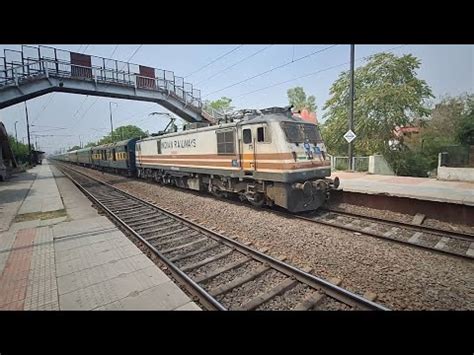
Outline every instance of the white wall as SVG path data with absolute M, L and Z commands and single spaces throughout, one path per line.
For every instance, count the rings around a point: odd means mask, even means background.
M 390 175 L 394 175 L 393 171 L 385 159 L 382 155 L 373 155 L 369 156 L 369 171 L 368 169 L 369 174 Z
M 474 182 L 474 168 L 462 168 L 442 167 L 438 167 L 437 176 L 438 180 L 448 180 L 461 181 Z

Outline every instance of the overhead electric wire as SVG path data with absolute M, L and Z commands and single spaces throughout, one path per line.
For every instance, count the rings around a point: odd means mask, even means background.
M 68 129 L 66 128 L 53 126 L 45 125 L 35 125 L 31 124 L 31 126 L 38 127 L 46 127 L 58 129 Z
M 270 85 L 266 87 L 254 90 L 235 97 L 236 99 L 239 98 L 261 91 L 274 87 L 290 82 L 301 79 L 307 77 L 319 74 L 319 73 L 333 69 L 339 67 L 349 64 L 350 63 L 349 61 L 343 63 L 328 67 L 319 70 L 311 73 L 305 74 L 301 76 Z M 386 53 L 405 46 L 406 45 L 401 45 L 389 49 L 385 51 L 379 52 L 366 56 L 355 59 L 355 61 L 359 61 L 365 59 L 366 59 L 375 54 Z
M 44 104 L 41 110 L 32 120 L 31 124 L 32 124 L 38 120 L 41 115 L 45 110 L 47 107 L 51 102 L 55 94 L 54 91 L 49 98 L 49 99 L 46 104 Z
M 219 60 L 233 52 L 242 47 L 244 45 L 240 45 L 229 51 L 227 52 L 215 59 L 210 62 L 197 70 L 185 76 L 185 78 L 187 78 L 192 75 L 202 70 Z
M 73 118 L 76 117 L 83 105 L 87 99 L 89 95 L 86 95 L 86 96 L 81 103 L 79 107 L 76 111 L 73 116 Z
M 214 77 L 231 68 L 256 55 L 262 52 L 268 48 L 272 46 L 273 45 L 270 45 L 246 57 L 231 65 L 216 73 L 205 79 L 200 81 L 193 85 L 198 85 L 202 83 L 203 82 L 208 81 Z
M 133 53 L 127 60 L 125 63 L 126 64 L 130 62 L 131 60 L 141 48 L 144 45 L 139 45 L 135 51 Z M 123 70 L 123 67 L 122 68 Z
M 110 59 L 112 59 L 114 54 L 115 54 L 116 51 L 118 47 L 118 45 L 116 45 L 114 49 L 110 55 L 109 56 Z
M 253 76 L 240 81 L 215 91 L 204 96 L 204 98 L 219 92 L 230 88 L 241 84 L 245 82 L 249 81 L 266 74 L 271 72 L 275 70 L 277 70 L 301 60 L 322 52 L 337 46 L 338 45 L 332 45 L 319 50 L 318 50 L 290 62 L 287 62 L 279 66 L 270 69 L 260 73 Z

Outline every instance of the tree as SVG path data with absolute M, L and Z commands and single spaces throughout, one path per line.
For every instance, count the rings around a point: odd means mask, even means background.
M 302 87 L 296 87 L 288 89 L 287 94 L 290 106 L 292 104 L 295 111 L 300 111 L 305 109 L 311 112 L 315 112 L 317 107 L 315 103 L 315 96 L 312 95 L 307 97 Z
M 357 136 L 353 144 L 355 153 L 367 155 L 378 153 L 389 155 L 391 151 L 390 144 L 394 137 L 394 130 L 396 126 L 405 126 L 414 120 L 422 118 L 429 115 L 430 111 L 426 104 L 426 100 L 434 97 L 430 88 L 425 81 L 417 78 L 416 70 L 420 67 L 421 62 L 415 57 L 410 54 L 399 57 L 391 53 L 379 53 L 370 57 L 365 65 L 356 69 L 354 75 L 355 96 L 354 105 L 354 130 Z M 324 105 L 326 122 L 323 126 L 322 133 L 328 147 L 328 151 L 333 154 L 346 154 L 348 145 L 343 136 L 348 129 L 348 117 L 350 93 L 349 88 L 350 81 L 349 72 L 342 72 L 332 86 L 330 90 L 330 97 Z
M 206 100 L 204 103 L 203 109 L 208 112 L 216 111 L 219 113 L 223 114 L 227 114 L 231 112 L 234 108 L 235 107 L 231 106 L 232 99 L 225 97 L 221 97 L 221 98 L 217 100 L 211 101 Z
M 144 137 L 148 136 L 148 132 L 144 132 L 143 130 L 136 126 L 132 125 L 123 126 L 119 127 L 112 132 L 112 134 L 109 134 L 98 141 L 96 145 L 100 145 L 105 144 L 116 142 L 129 139 L 136 138 Z
M 17 161 L 18 162 L 27 162 L 28 160 L 28 145 L 20 142 L 16 140 L 14 136 L 10 135 L 9 136 L 8 135 L 10 147 L 11 147 Z
M 73 146 L 72 148 L 70 148 L 67 150 L 68 152 L 73 151 L 80 149 L 81 149 L 81 147 L 77 145 Z
M 410 170 L 414 169 L 414 164 L 407 164 L 408 160 L 416 158 L 420 161 L 425 163 L 425 170 L 427 171 L 436 169 L 438 162 L 438 154 L 444 150 L 447 146 L 460 145 L 469 145 L 470 140 L 474 145 L 474 138 L 473 95 L 464 94 L 454 97 L 446 96 L 439 101 L 433 108 L 429 118 L 423 120 L 423 124 L 419 124 L 420 129 L 420 133 L 403 139 L 403 144 L 410 149 L 406 151 L 405 162 L 398 162 L 405 174 L 409 174 Z
M 474 145 L 474 95 L 472 93 L 466 97 L 465 108 L 461 116 L 456 134 L 457 141 L 464 145 Z

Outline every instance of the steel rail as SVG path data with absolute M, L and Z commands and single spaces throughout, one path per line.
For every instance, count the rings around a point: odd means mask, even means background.
M 93 181 L 107 187 L 124 195 L 129 198 L 153 208 L 169 216 L 194 229 L 204 232 L 205 235 L 263 263 L 280 272 L 322 292 L 332 298 L 347 305 L 367 310 L 382 310 L 386 311 L 390 309 L 347 290 L 333 284 L 275 258 L 249 247 L 246 245 L 203 226 L 190 221 L 185 218 L 174 213 L 167 209 L 156 204 L 137 197 L 119 188 L 92 177 L 71 167 L 66 167 L 61 163 L 62 170 L 68 178 L 74 181 L 63 169 L 68 169 Z M 174 265 L 154 247 L 136 232 L 122 220 L 94 197 L 87 190 L 87 195 L 90 196 L 116 220 L 135 236 L 145 243 L 152 250 L 183 279 L 187 282 L 192 282 L 193 286 L 198 288 L 200 292 L 204 292 L 208 303 L 207 297 L 212 297 L 196 283 Z M 82 191 L 86 190 L 79 185 Z M 221 305 L 224 311 L 226 308 Z

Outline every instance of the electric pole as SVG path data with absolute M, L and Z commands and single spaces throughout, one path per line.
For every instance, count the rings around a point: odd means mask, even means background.
M 18 144 L 19 144 L 17 136 L 17 125 L 18 121 L 15 121 L 15 133 L 16 147 L 18 152 Z
M 354 59 L 355 45 L 351 43 L 350 60 L 350 92 L 349 105 L 350 103 L 349 112 L 349 130 L 353 131 L 353 127 L 354 95 Z M 348 146 L 349 170 L 352 171 L 353 169 L 352 159 L 353 155 L 352 146 L 352 141 L 351 141 Z
M 31 142 L 30 137 L 30 132 L 29 121 L 27 105 L 26 100 L 25 103 L 25 110 L 27 129 L 28 147 L 28 159 L 31 165 L 32 161 Z
M 112 102 L 109 102 L 110 121 L 111 131 L 111 138 L 113 142 L 113 121 L 112 110 L 111 105 L 112 107 Z M 118 104 L 114 103 L 114 104 L 118 106 Z

